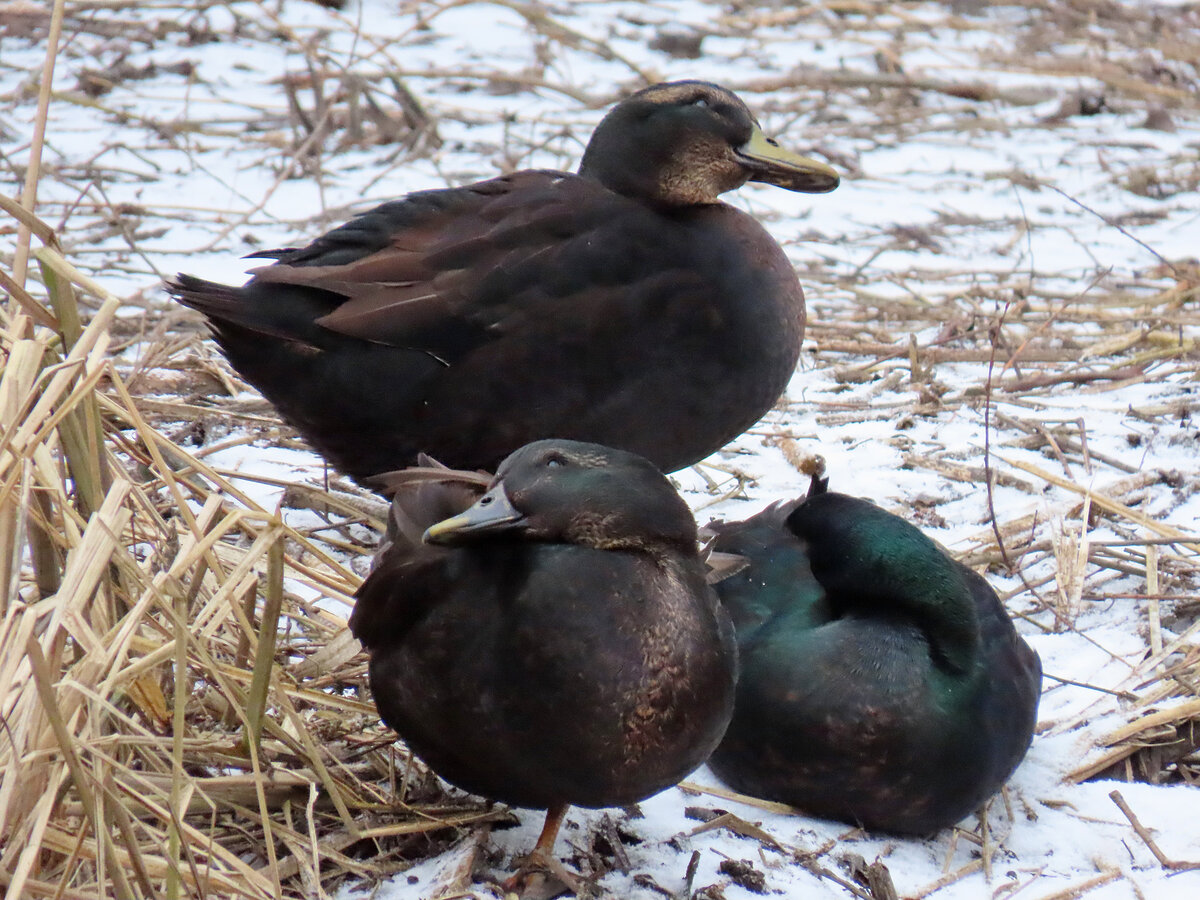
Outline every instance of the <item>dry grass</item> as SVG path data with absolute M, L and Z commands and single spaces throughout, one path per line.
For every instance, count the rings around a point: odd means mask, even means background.
M 259 508 L 228 481 L 147 424 L 108 355 L 111 321 L 120 304 L 46 245 L 34 252 L 47 280 L 57 285 L 55 310 L 70 310 L 72 284 L 90 292 L 102 305 L 72 341 L 66 328 L 32 330 L 27 316 L 15 315 L 2 336 L 7 358 L 0 389 L 4 436 L 0 481 L 7 583 L 0 634 L 0 692 L 5 726 L 0 751 L 0 879 L 10 896 L 301 896 L 327 889 L 348 875 L 370 879 L 389 875 L 443 840 L 448 828 L 493 820 L 500 814 L 477 804 L 448 804 L 426 773 L 397 751 L 365 694 L 365 663 L 343 620 L 296 596 L 298 586 L 348 603 L 359 578 L 324 545 L 282 523 L 279 511 Z M 363 519 L 361 502 L 342 512 L 330 497 L 328 519 L 338 530 Z
M 345 879 L 380 879 L 505 815 L 480 804 L 452 802 L 379 724 L 365 684 L 364 658 L 325 598 L 349 604 L 359 578 L 353 562 L 368 553 L 382 513 L 377 501 L 341 484 L 331 494 L 296 485 L 283 502 L 320 518 L 311 531 L 288 526 L 280 509 L 262 509 L 189 446 L 238 421 L 241 440 L 294 440 L 264 404 L 236 399 L 243 386 L 182 315 L 144 296 L 110 296 L 102 272 L 156 272 L 147 235 L 170 208 L 116 208 L 88 187 L 71 210 L 36 205 L 38 180 L 76 177 L 40 168 L 35 134 L 21 204 L 4 202 L 16 238 L 2 282 L 9 299 L 0 327 L 0 715 L 0 886 L 12 897 L 305 897 L 326 895 Z M 918 385 L 917 400 L 901 409 L 868 400 L 822 407 L 818 424 L 935 414 L 957 407 L 989 410 L 986 465 L 966 465 L 952 453 L 908 455 L 906 464 L 988 490 L 1000 483 L 1034 495 L 1052 484 L 1075 495 L 1050 520 L 994 521 L 981 529 L 965 561 L 1021 574 L 1025 585 L 1010 598 L 1049 612 L 1038 627 L 1071 630 L 1083 604 L 1100 599 L 1146 601 L 1146 655 L 1127 678 L 1123 724 L 1071 776 L 1197 781 L 1200 776 L 1200 605 L 1195 590 L 1200 539 L 1138 511 L 1139 497 L 1153 480 L 1175 477 L 1194 486 L 1195 473 L 1143 473 L 1088 449 L 1085 425 L 991 412 L 990 398 L 1033 399 L 1066 383 L 1100 391 L 1177 374 L 1195 378 L 1200 273 L 1193 264 L 1166 260 L 1137 284 L 1098 283 L 1062 296 L 1007 273 L 963 272 L 963 290 L 898 299 L 872 291 L 872 275 L 810 271 L 816 362 L 848 384 Z M 130 121 L 181 141 L 218 132 L 261 142 L 264 162 L 285 150 L 278 180 L 300 173 L 320 180 L 327 154 L 348 146 L 393 145 L 395 164 L 438 146 L 437 117 L 421 106 L 389 48 L 377 47 L 385 66 L 353 73 L 313 53 L 307 75 L 287 81 L 290 115 L 273 122 L 252 110 L 225 120 Z M 1135 50 L 1153 40 L 1180 67 L 1200 53 L 1181 28 L 1164 41 L 1151 13 L 1108 4 L 1031 2 L 1044 13 L 1021 58 L 993 61 L 1014 71 L 1063 71 L 1101 80 L 1110 104 L 1138 105 L 1150 114 L 1195 115 L 1199 100 L 1168 73 L 1143 66 Z M 910 77 L 888 68 L 875 72 L 798 70 L 787 78 L 732 86 L 760 101 L 779 96 L 775 112 L 799 115 L 814 104 L 869 103 L 884 131 L 918 129 L 925 112 L 911 99 L 930 93 L 962 99 L 964 120 L 978 101 L 1023 104 L 1040 98 L 973 83 Z M 127 3 L 89 3 L 4 9 L 0 24 L 46 41 L 48 68 L 56 57 L 56 31 L 128 33 Z M 748 5 L 726 22 L 730 35 L 816 14 L 834 14 L 847 33 L 867 25 L 882 6 L 858 0 L 830 0 L 794 8 Z M 1117 62 L 1051 60 L 1041 49 L 1119 16 L 1133 53 Z M 593 108 L 609 101 L 555 80 L 552 69 L 514 76 L 481 68 L 452 77 L 494 91 L 555 90 Z M 1167 169 L 1114 172 L 1114 181 L 1148 197 L 1196 189 L 1197 162 L 1183 157 Z M 49 103 L 102 104 L 112 87 L 140 76 L 109 66 L 62 95 L 41 89 L 36 122 L 44 128 Z M 605 46 L 562 25 L 537 4 L 511 2 L 532 30 L 603 57 Z M 977 364 L 979 387 L 953 392 L 938 377 L 940 366 Z M 1110 572 L 1143 581 L 1145 592 L 1107 595 L 1096 588 Z M 1152 423 L 1176 420 L 1191 408 L 1182 402 L 1132 410 Z M 515 169 L 534 148 L 515 138 L 489 157 Z M 116 233 L 129 245 L 117 258 L 91 252 L 88 245 Z M 765 427 L 761 434 L 803 465 L 791 434 Z M 1005 457 L 1013 447 L 1044 449 L 1046 468 Z M 68 245 L 32 210 L 73 222 Z M 240 222 L 212 209 L 216 246 Z M 114 362 L 114 351 L 134 341 L 143 345 L 137 364 Z M 1100 516 L 1128 539 L 1089 540 Z M 986 864 L 981 860 L 926 887 L 922 897 Z M 1071 897 L 1121 876 L 1114 872 L 1079 881 Z M 938 234 L 895 233 L 895 246 L 938 238 Z M 246 21 L 276 41 L 279 21 Z M 932 326 L 941 336 L 920 346 L 908 336 Z M 620 58 L 632 82 L 653 75 Z M 863 125 L 830 123 L 829 140 Z M 950 27 L 974 27 L 947 9 Z M 116 317 L 121 308 L 141 308 L 138 319 Z M 824 850 L 797 859 L 813 868 Z M 37 283 L 26 288 L 26 259 Z

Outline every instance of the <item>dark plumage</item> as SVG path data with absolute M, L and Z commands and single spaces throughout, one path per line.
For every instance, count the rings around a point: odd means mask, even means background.
M 792 267 L 777 244 L 754 218 L 719 201 L 718 195 L 754 179 L 795 191 L 822 192 L 836 188 L 839 176 L 825 164 L 788 153 L 763 135 L 743 101 L 719 86 L 694 81 L 655 85 L 631 96 L 612 109 L 593 133 L 578 174 L 528 170 L 460 188 L 420 192 L 374 208 L 302 248 L 252 254 L 277 259 L 240 288 L 215 284 L 182 274 L 167 286 L 177 300 L 203 313 L 230 361 L 330 463 L 359 479 L 412 464 L 421 450 L 456 468 L 492 468 L 525 442 L 552 436 L 597 442 L 640 453 L 668 472 L 705 458 L 753 424 L 779 397 L 794 370 L 804 326 L 803 296 Z
M 980 576 L 951 558 L 915 527 L 866 501 L 825 491 L 816 479 L 810 497 L 769 508 L 744 522 L 714 525 L 716 551 L 744 556 L 750 566 L 715 586 L 736 627 L 742 667 L 733 722 L 709 764 L 726 783 L 746 793 L 792 804 L 810 813 L 891 832 L 925 834 L 959 821 L 999 788 L 1016 768 L 1030 743 L 1040 691 L 1041 665 L 1038 656 L 1016 633 L 997 595 Z
M 691 513 L 663 475 L 650 462 L 624 451 L 567 441 L 539 441 L 514 452 L 501 466 L 486 493 L 470 506 L 478 490 L 459 484 L 402 484 L 396 494 L 390 544 L 359 591 L 349 626 L 370 653 L 370 680 L 380 715 L 434 771 L 466 790 L 512 804 L 551 810 L 539 849 L 550 851 L 558 818 L 568 804 L 601 807 L 632 803 L 674 784 L 705 760 L 723 733 L 732 710 L 737 655 L 731 625 L 706 581 Z

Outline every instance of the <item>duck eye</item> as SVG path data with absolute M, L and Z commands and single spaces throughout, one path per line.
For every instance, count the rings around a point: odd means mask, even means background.
M 708 101 L 703 97 L 698 97 L 691 101 L 691 105 L 696 107 L 703 108 L 707 108 L 709 105 Z
M 558 454 L 551 454 L 545 458 L 545 465 L 548 467 L 559 467 L 566 466 L 567 462 L 566 458 Z

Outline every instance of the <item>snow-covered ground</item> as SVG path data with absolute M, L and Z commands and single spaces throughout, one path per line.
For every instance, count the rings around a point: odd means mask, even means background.
M 598 889 L 617 898 L 680 896 L 693 850 L 700 853 L 691 888 L 710 898 L 750 897 L 752 881 L 717 872 L 723 860 L 749 860 L 768 893 L 807 898 L 851 896 L 850 857 L 884 863 L 903 898 L 1200 898 L 1200 872 L 1165 869 L 1108 795 L 1116 788 L 1169 860 L 1200 862 L 1200 794 L 1174 775 L 1169 784 L 1072 782 L 1064 776 L 1104 753 L 1104 736 L 1153 709 L 1196 701 L 1196 602 L 1200 469 L 1197 360 L 1200 206 L 1200 8 L 1194 3 L 759 2 L 418 2 L 353 0 L 342 13 L 305 2 L 68 2 L 42 161 L 37 212 L 60 231 L 69 259 L 129 302 L 122 367 L 173 368 L 146 349 L 195 319 L 170 308 L 157 283 L 178 269 L 225 281 L 243 277 L 246 251 L 301 242 L 358 210 L 409 191 L 460 183 L 523 167 L 574 168 L 591 128 L 613 100 L 647 81 L 697 77 L 734 87 L 785 146 L 826 158 L 846 175 L 836 193 L 812 197 L 751 185 L 727 199 L 761 217 L 794 259 L 808 294 L 810 327 L 801 366 L 780 406 L 703 470 L 676 476 L 698 517 L 742 518 L 808 486 L 796 464 L 812 452 L 825 456 L 834 489 L 862 495 L 918 521 L 935 538 L 990 574 L 1048 673 L 1034 747 L 990 813 L 987 865 L 976 838 L 953 831 L 923 841 L 864 835 L 845 826 L 723 799 L 711 774 L 640 804 L 640 812 L 573 810 L 558 844 L 559 857 L 578 862 L 606 813 L 626 840 L 630 872 L 605 874 Z M 46 9 L 20 0 L 0 4 L 0 146 L 14 185 L 23 181 L 45 40 Z M 210 465 L 321 483 L 321 464 L 313 454 L 257 441 L 212 453 Z M 474 847 L 469 834 L 457 848 L 419 863 L 374 894 L 378 898 L 430 898 Z M 486 870 L 502 874 L 534 842 L 541 814 L 520 810 L 521 827 L 489 834 Z M 1144 543 L 1178 537 L 1157 546 L 1164 656 L 1151 657 Z M 728 810 L 736 827 L 704 828 L 691 808 Z M 1184 663 L 1178 686 L 1162 681 L 1162 667 Z M 1093 551 L 1086 567 L 1074 565 L 1084 538 Z M 172 348 L 180 357 L 197 351 L 195 339 Z M 659 49 L 690 44 L 694 59 Z M 254 487 L 268 507 L 277 495 Z

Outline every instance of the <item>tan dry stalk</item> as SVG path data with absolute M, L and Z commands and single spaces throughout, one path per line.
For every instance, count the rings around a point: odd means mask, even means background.
M 254 746 L 256 752 L 261 740 L 263 716 L 266 708 L 274 661 L 280 613 L 283 599 L 283 534 L 282 521 L 273 521 L 264 535 L 264 540 L 268 542 L 265 602 L 257 634 L 258 638 L 251 684 L 247 698 L 246 723 L 243 740 L 246 747 Z M 252 627 L 253 623 L 248 621 L 247 626 Z
M 46 130 L 55 68 L 65 9 L 65 0 L 54 0 L 47 39 L 46 52 L 39 84 L 37 109 L 30 146 L 28 165 L 21 197 L 21 205 L 32 214 L 36 206 L 37 192 L 41 166 L 41 157 Z M 31 228 L 23 221 L 18 230 L 17 244 L 13 267 L 13 279 L 18 286 L 24 287 L 31 237 Z

